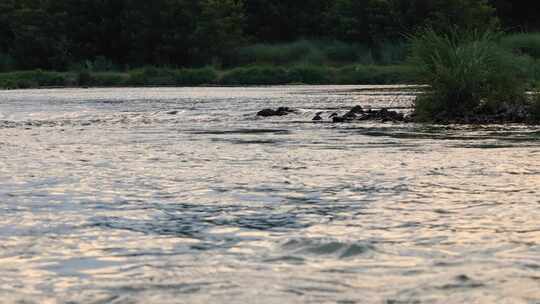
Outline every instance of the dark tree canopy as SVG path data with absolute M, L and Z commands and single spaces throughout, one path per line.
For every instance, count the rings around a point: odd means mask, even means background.
M 527 4 L 506 0 L 307 0 L 300 1 L 282 0 L 40 0 L 0 0 L 0 56 L 12 58 L 19 69 L 41 68 L 61 70 L 85 61 L 103 58 L 121 67 L 134 67 L 146 65 L 197 66 L 219 63 L 235 49 L 246 44 L 288 42 L 301 39 L 334 40 L 375 46 L 382 42 L 402 40 L 405 34 L 410 34 L 418 28 L 428 25 L 436 28 L 449 25 L 473 27 L 498 26 L 512 30 L 540 30 L 540 22 L 537 16 L 540 4 Z

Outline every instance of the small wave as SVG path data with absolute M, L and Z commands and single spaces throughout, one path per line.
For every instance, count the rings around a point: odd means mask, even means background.
M 341 259 L 353 258 L 357 256 L 362 255 L 375 250 L 373 244 L 365 242 L 347 242 L 329 239 L 307 239 L 293 239 L 288 241 L 282 245 L 282 249 L 295 255 L 333 256 L 336 256 Z

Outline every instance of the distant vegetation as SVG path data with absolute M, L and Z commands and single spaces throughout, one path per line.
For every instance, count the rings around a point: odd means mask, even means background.
M 209 66 L 220 69 L 249 65 L 285 65 L 298 64 L 340 66 L 353 64 L 382 65 L 396 64 L 404 58 L 404 37 L 426 26 L 436 29 L 444 28 L 449 24 L 461 27 L 479 28 L 494 27 L 516 31 L 540 29 L 540 24 L 534 4 L 505 0 L 307 0 L 301 1 L 279 0 L 64 0 L 1 0 L 0 5 L 0 72 L 37 69 L 61 71 L 86 69 L 94 71 L 127 71 L 148 66 L 179 68 L 198 68 Z
M 267 65 L 256 65 L 234 68 L 226 70 L 217 70 L 211 67 L 191 69 L 175 69 L 150 67 L 137 69 L 126 72 L 105 72 L 84 70 L 76 72 L 53 72 L 38 70 L 16 72 L 0 73 L 0 88 L 12 89 L 50 87 L 79 87 L 150 86 L 186 86 L 209 85 L 228 85 L 232 86 L 245 85 L 313 84 L 380 84 L 413 83 L 415 79 L 415 71 L 408 66 L 398 65 L 379 66 L 375 65 L 349 65 L 341 67 L 332 67 L 306 64 L 287 67 Z
M 429 84 L 429 89 L 417 99 L 415 113 L 418 120 L 439 121 L 482 115 L 494 115 L 526 112 L 530 119 L 540 120 L 540 97 L 536 94 L 525 94 L 526 90 L 535 90 L 540 82 L 540 32 L 537 5 L 500 0 L 305 0 L 300 2 L 285 0 L 59 0 L 2 0 L 0 7 L 0 88 L 29 88 L 59 86 L 161 86 L 309 84 L 362 84 L 417 83 Z

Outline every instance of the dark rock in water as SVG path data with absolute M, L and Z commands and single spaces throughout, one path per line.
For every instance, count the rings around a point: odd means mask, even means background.
M 312 120 L 315 121 L 319 121 L 323 120 L 323 117 L 322 119 L 321 114 L 324 112 L 318 112 Z
M 394 122 L 401 121 L 405 121 L 404 115 L 395 111 L 391 111 L 385 108 L 379 110 L 375 110 L 369 109 L 365 112 L 360 106 L 356 106 L 341 117 L 336 114 L 332 116 L 332 121 L 338 123 L 347 122 L 356 121 L 354 120 L 361 121 L 374 120 L 384 122 L 392 121 Z
M 355 114 L 363 114 L 364 112 L 363 108 L 361 106 L 357 105 L 358 106 L 354 106 L 349 112 Z
M 176 111 L 170 111 L 165 114 L 172 115 L 176 115 L 180 112 L 178 111 L 174 110 Z
M 342 123 L 348 121 L 343 117 L 337 116 L 333 116 L 335 117 L 332 117 L 332 121 L 335 123 Z
M 276 110 L 270 109 L 263 109 L 257 113 L 257 116 L 268 117 L 277 115 L 276 114 Z
M 347 112 L 344 116 L 343 114 L 343 117 L 344 119 L 348 120 L 352 120 L 358 117 L 357 116 L 353 111 L 352 111 Z
M 297 110 L 289 108 L 290 107 L 279 107 L 277 110 L 278 113 L 285 113 L 289 114 L 292 113 L 296 113 L 297 111 Z
M 273 109 L 264 109 L 258 112 L 257 115 L 258 116 L 264 117 L 279 116 L 284 116 L 293 113 L 297 113 L 297 110 L 292 109 L 288 107 L 279 107 L 279 108 L 275 110 Z
M 257 113 L 257 116 L 268 117 L 277 115 L 276 114 L 276 110 L 270 109 L 263 109 Z

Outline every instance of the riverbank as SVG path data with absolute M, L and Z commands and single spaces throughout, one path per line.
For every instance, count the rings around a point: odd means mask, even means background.
M 220 70 L 210 67 L 195 69 L 175 69 L 150 67 L 122 72 L 105 72 L 79 71 L 61 72 L 37 70 L 0 73 L 0 89 L 20 89 L 50 87 L 108 87 L 163 86 L 189 86 L 212 85 L 236 86 L 245 85 L 317 84 L 403 84 L 414 83 L 414 72 L 411 67 L 404 65 L 351 65 L 339 67 L 308 65 L 280 66 L 257 66 L 240 67 L 224 70 Z

